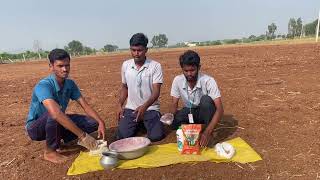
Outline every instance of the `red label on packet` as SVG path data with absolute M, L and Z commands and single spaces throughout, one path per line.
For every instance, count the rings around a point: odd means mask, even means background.
M 181 126 L 184 138 L 184 142 L 181 154 L 200 154 L 200 147 L 199 142 L 201 129 L 202 125 L 200 124 L 183 124 Z

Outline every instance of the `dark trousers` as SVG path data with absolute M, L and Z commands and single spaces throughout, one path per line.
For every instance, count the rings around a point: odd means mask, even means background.
M 145 111 L 143 121 L 137 122 L 133 121 L 136 119 L 136 114 L 133 113 L 134 111 L 130 109 L 125 109 L 123 115 L 124 117 L 120 119 L 119 124 L 117 138 L 120 139 L 131 137 L 135 136 L 139 127 L 140 123 L 143 123 L 147 131 L 147 137 L 152 141 L 158 141 L 164 138 L 165 134 L 164 132 L 164 128 L 162 123 L 160 120 L 160 112 L 153 110 Z
M 200 101 L 199 106 L 195 108 L 191 108 L 191 112 L 193 115 L 194 123 L 197 124 L 204 124 L 207 126 L 211 121 L 216 110 L 216 108 L 214 102 L 210 96 L 205 95 L 201 97 Z M 174 129 L 178 129 L 179 126 L 181 126 L 181 124 L 189 124 L 189 120 L 188 115 L 190 112 L 190 108 L 184 107 L 175 114 L 173 122 L 171 126 Z
M 40 117 L 29 125 L 27 129 L 28 134 L 32 140 L 36 141 L 40 141 L 45 140 L 47 145 L 50 149 L 55 150 L 59 148 L 60 146 L 61 139 L 65 140 L 64 141 L 64 142 L 68 142 L 77 138 L 77 136 L 70 131 L 66 129 L 55 120 L 50 117 L 48 113 L 45 113 Z M 74 115 L 68 115 L 68 116 L 79 128 L 88 133 L 92 133 L 98 129 L 98 123 L 95 121 L 86 116 L 82 115 L 72 114 Z

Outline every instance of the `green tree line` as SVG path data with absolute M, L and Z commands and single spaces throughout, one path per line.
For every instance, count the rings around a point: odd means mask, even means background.
M 196 42 L 191 42 L 191 44 L 195 44 L 198 46 L 210 46 L 226 44 L 248 43 L 259 41 L 271 40 L 278 39 L 292 39 L 303 36 L 315 36 L 316 32 L 317 22 L 318 22 L 317 18 L 315 21 L 303 25 L 303 21 L 300 17 L 296 19 L 294 18 L 290 18 L 288 22 L 288 30 L 287 34 L 276 34 L 276 32 L 278 28 L 276 24 L 272 22 L 269 26 L 268 24 L 265 34 L 257 35 L 259 36 L 253 35 L 248 36 L 250 37 L 246 37 L 239 39 L 232 39 L 216 40 L 212 41 Z M 183 47 L 187 47 L 189 46 L 185 43 L 177 43 L 177 44 L 169 46 L 170 48 Z M 319 34 L 320 36 L 320 31 Z
M 34 59 L 38 59 L 45 58 L 47 57 L 49 52 L 48 51 L 36 52 L 28 51 L 24 51 L 26 52 L 19 53 L 13 54 L 15 53 L 8 53 L 6 52 L 0 53 L 0 63 L 6 60 L 14 60 L 19 59 L 23 60 Z
M 166 47 L 170 48 L 183 47 L 194 46 L 210 46 L 226 44 L 249 43 L 251 42 L 278 39 L 291 39 L 303 36 L 315 36 L 316 32 L 317 23 L 317 19 L 310 23 L 303 24 L 302 18 L 290 18 L 288 22 L 288 30 L 287 34 L 277 34 L 276 32 L 278 28 L 276 24 L 272 23 L 267 26 L 265 34 L 257 35 L 259 36 L 253 35 L 239 39 L 229 39 L 208 41 L 200 42 L 182 43 L 178 43 L 174 45 L 168 46 L 168 38 L 166 34 L 162 34 L 154 35 L 150 42 L 152 44 L 152 48 L 161 48 Z M 119 46 L 111 44 L 107 44 L 99 50 L 83 45 L 79 40 L 73 40 L 64 47 L 65 51 L 66 50 L 73 56 L 90 55 L 95 54 L 99 51 L 100 52 L 110 52 L 119 51 Z M 7 52 L 0 53 L 0 63 L 8 60 L 11 61 L 18 59 L 24 60 L 46 58 L 49 52 L 41 50 L 39 46 L 39 41 L 36 42 L 37 48 L 36 52 L 27 51 L 20 53 L 5 53 Z

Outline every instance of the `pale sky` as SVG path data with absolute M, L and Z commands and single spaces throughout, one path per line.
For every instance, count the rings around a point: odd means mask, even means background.
M 200 41 L 247 37 L 252 34 L 257 35 L 264 34 L 268 25 L 274 22 L 278 27 L 276 34 L 286 34 L 288 21 L 291 17 L 296 18 L 301 17 L 304 23 L 309 23 L 317 18 L 320 7 L 320 0 L 205 0 L 92 0 L 0 0 L 0 51 L 16 52 L 26 50 L 32 50 L 34 41 L 38 40 L 43 49 L 50 50 L 57 47 L 62 48 L 69 42 L 73 40 L 79 40 L 83 45 L 99 49 L 108 44 L 113 44 L 123 48 L 127 48 L 129 39 L 134 33 L 143 32 L 148 36 L 150 42 L 154 35 L 161 33 L 166 34 L 169 40 L 169 45 L 187 41 Z

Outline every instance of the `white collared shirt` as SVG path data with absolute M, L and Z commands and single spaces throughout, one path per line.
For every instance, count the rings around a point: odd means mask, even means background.
M 194 88 L 192 90 L 188 85 L 187 80 L 183 74 L 176 76 L 173 81 L 171 91 L 171 96 L 182 99 L 184 103 L 185 107 L 189 107 L 190 109 L 190 104 L 192 107 L 196 107 L 199 105 L 201 97 L 204 95 L 206 95 L 210 96 L 213 100 L 217 98 L 221 97 L 217 84 L 213 77 L 209 76 L 205 74 L 199 73 L 198 77 L 197 82 Z
M 127 85 L 128 89 L 128 95 L 127 102 L 125 108 L 134 110 L 138 107 L 145 103 L 151 96 L 152 92 L 152 85 L 158 83 L 163 84 L 163 76 L 162 71 L 161 64 L 155 61 L 150 59 L 146 59 L 146 60 L 142 67 L 138 70 L 133 58 L 131 59 L 123 62 L 121 71 L 122 83 Z M 160 105 L 158 99 L 146 110 L 155 110 L 160 111 Z

